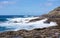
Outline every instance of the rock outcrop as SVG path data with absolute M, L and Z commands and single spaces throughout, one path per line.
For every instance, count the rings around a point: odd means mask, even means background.
M 29 31 L 25 30 L 13 31 L 11 31 L 0 33 L 0 38 L 60 38 L 60 7 L 57 8 L 53 10 L 47 14 L 45 15 L 41 15 L 45 18 L 50 18 L 45 22 L 48 23 L 51 21 L 53 21 L 57 23 L 59 25 L 55 26 L 46 28 L 41 29 L 39 28 L 32 30 Z M 36 19 L 30 20 L 30 22 L 41 20 L 42 19 L 38 18 Z
M 60 7 L 58 7 L 48 13 L 48 15 L 57 16 L 59 16 L 60 14 Z

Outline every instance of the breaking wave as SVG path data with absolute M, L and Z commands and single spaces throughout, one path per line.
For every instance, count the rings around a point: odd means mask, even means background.
M 46 20 L 49 20 L 46 18 L 38 21 L 35 21 L 35 22 L 29 22 L 31 19 L 35 19 L 40 17 L 28 17 L 28 18 L 7 18 L 8 21 L 5 21 L 5 22 L 0 22 L 0 26 L 3 29 L 3 26 L 4 28 L 7 28 L 3 30 L 2 31 L 18 31 L 19 30 L 25 29 L 25 30 L 32 30 L 36 28 L 46 28 L 46 27 L 55 26 L 57 25 L 56 22 L 44 23 Z M 1 31 L 1 30 L 0 31 Z

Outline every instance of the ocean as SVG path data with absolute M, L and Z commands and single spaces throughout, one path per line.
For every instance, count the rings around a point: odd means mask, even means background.
M 13 18 L 20 18 L 31 17 L 31 15 L 26 16 L 24 15 L 0 15 L 0 24 L 5 22 L 8 21 L 9 17 L 10 19 Z M 13 29 L 14 28 L 9 28 L 2 26 L 0 26 L 0 32 L 4 32 L 4 31 Z M 7 20 L 7 18 L 8 18 L 8 19 Z
M 44 23 L 44 22 L 49 19 L 46 18 L 39 21 L 33 22 L 28 22 L 33 19 L 40 18 L 38 17 L 33 16 L 27 15 L 29 16 L 19 15 L 0 15 L 0 32 L 11 31 L 26 30 L 32 30 L 38 28 L 44 28 L 52 26 L 56 26 L 57 25 L 56 22 Z

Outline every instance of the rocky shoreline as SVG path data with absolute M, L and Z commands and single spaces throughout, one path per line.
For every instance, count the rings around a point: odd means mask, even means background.
M 60 19 L 59 21 L 60 18 L 51 18 L 47 20 L 46 23 L 50 22 L 51 21 L 57 22 L 59 24 L 56 26 L 45 28 L 40 29 L 42 28 L 38 28 L 33 30 L 28 31 L 26 30 L 12 31 L 9 31 L 1 33 L 0 34 L 0 38 L 60 38 Z
M 44 23 L 48 23 L 52 21 L 57 23 L 59 25 L 50 27 L 47 28 L 43 28 L 41 29 L 39 28 L 28 31 L 26 30 L 12 31 L 9 31 L 1 33 L 0 34 L 0 38 L 60 38 L 60 18 L 57 16 L 60 16 L 59 13 L 60 15 L 60 7 L 56 8 L 58 9 L 53 10 L 53 13 L 51 10 L 51 13 L 46 15 L 41 15 L 45 18 L 50 18 Z M 33 19 L 29 21 L 32 22 L 38 21 L 44 18 L 36 18 L 38 19 Z M 57 11 L 57 12 L 56 13 L 56 11 Z M 58 13 L 58 14 L 57 15 L 57 13 Z M 56 17 L 55 18 L 55 16 L 56 16 Z
M 57 25 L 56 27 L 52 27 L 40 29 L 40 28 L 28 31 L 26 30 L 14 31 L 12 31 L 0 33 L 0 38 L 60 38 L 60 27 L 59 29 Z

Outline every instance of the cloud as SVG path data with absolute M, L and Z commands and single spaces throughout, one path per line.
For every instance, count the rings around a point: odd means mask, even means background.
M 55 2 L 60 1 L 58 0 L 48 0 L 46 1 Z
M 52 6 L 54 4 L 52 3 L 45 3 L 45 6 Z
M 17 2 L 13 1 L 1 1 L 0 4 L 0 8 L 1 8 L 10 4 L 15 4 Z
M 44 4 L 40 3 L 40 6 L 52 6 L 54 4 L 50 2 L 45 2 L 47 3 L 42 3 Z
M 2 1 L 1 3 L 0 1 L 0 4 L 14 4 L 15 2 L 6 1 Z

